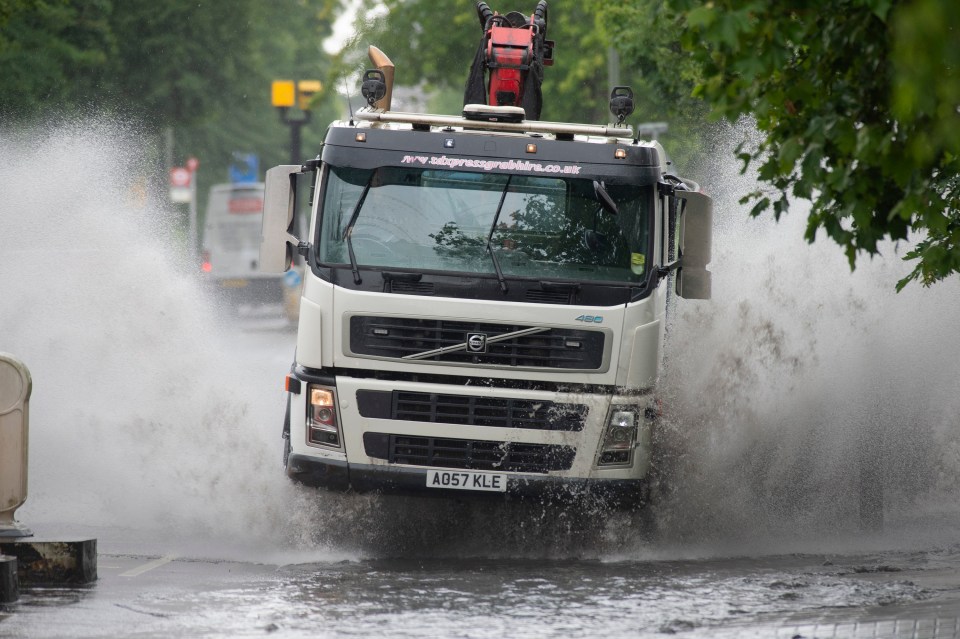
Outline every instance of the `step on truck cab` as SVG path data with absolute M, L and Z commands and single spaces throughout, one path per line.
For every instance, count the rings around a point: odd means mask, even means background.
M 295 359 L 287 379 L 288 407 L 284 427 L 286 474 L 305 484 L 338 490 L 420 493 L 451 496 L 607 497 L 619 504 L 642 503 L 651 471 L 652 433 L 658 414 L 656 386 L 662 360 L 666 309 L 671 294 L 702 300 L 710 296 L 711 201 L 694 183 L 671 174 L 661 144 L 634 138 L 630 128 L 525 120 L 522 108 L 469 104 L 461 116 L 401 113 L 375 107 L 381 91 L 349 120 L 331 124 L 317 160 L 268 170 L 260 263 L 264 270 L 284 272 L 296 252 L 306 258 Z M 310 218 L 303 238 L 291 232 L 298 214 Z

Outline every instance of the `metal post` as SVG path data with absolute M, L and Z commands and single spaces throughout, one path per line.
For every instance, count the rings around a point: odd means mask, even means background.
M 0 352 L 0 538 L 24 537 L 33 535 L 28 529 L 19 526 L 14 519 L 14 512 L 26 501 L 27 493 L 28 416 L 29 399 L 32 389 L 32 379 L 26 365 L 12 355 Z
M 291 134 L 291 164 L 302 164 L 301 153 L 301 126 L 303 121 L 293 121 L 288 124 L 290 124 Z
M 301 127 L 311 121 L 311 111 L 301 111 L 302 117 L 298 119 L 291 118 L 289 108 L 279 108 L 282 121 L 290 127 L 291 136 L 291 140 L 290 144 L 291 148 L 290 163 L 293 165 L 300 165 L 304 162 L 301 156 Z
M 191 172 L 190 189 L 189 216 L 189 257 L 191 265 L 196 262 L 198 244 L 197 239 L 197 185 L 196 187 L 197 176 L 195 171 Z
M 611 88 L 621 85 L 620 74 L 620 60 L 618 51 L 614 47 L 610 46 L 607 51 L 608 57 L 608 83 Z

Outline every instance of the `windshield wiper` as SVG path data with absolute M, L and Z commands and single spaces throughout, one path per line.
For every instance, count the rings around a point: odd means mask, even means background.
M 495 231 L 498 220 L 502 210 L 512 177 L 512 175 L 508 175 L 495 215 L 488 237 L 487 246 L 502 293 L 508 293 L 508 288 L 497 257 L 493 250 L 492 243 L 492 236 Z
M 354 282 L 357 286 L 362 283 L 357 262 L 352 244 L 352 230 L 357 220 L 361 208 L 370 189 L 375 173 L 371 173 L 370 177 L 367 181 L 359 197 L 342 237 L 342 241 L 346 241 L 350 260 L 351 267 L 354 278 Z
M 594 180 L 593 183 L 595 198 L 599 203 L 602 208 L 612 215 L 618 215 L 619 213 L 618 208 L 616 203 L 609 194 L 605 187 L 605 182 Z

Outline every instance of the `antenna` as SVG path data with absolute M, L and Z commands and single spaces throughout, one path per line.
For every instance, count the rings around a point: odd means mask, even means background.
M 349 87 L 346 81 L 346 72 L 343 76 L 343 80 L 345 87 L 345 94 L 348 105 L 349 112 L 350 118 L 349 122 L 350 126 L 354 126 L 354 117 L 352 108 L 352 104 L 350 98 Z

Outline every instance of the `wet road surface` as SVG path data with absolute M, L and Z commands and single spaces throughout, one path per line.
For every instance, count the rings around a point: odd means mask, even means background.
M 224 323 L 171 235 L 169 210 L 131 208 L 127 186 L 138 141 L 81 126 L 42 137 L 46 144 L 0 142 L 10 168 L 0 174 L 0 350 L 14 352 L 32 369 L 30 495 L 18 518 L 38 534 L 98 537 L 100 581 L 86 588 L 24 589 L 20 602 L 0 609 L 0 637 L 498 637 L 956 637 L 960 605 L 960 354 L 958 281 L 892 293 L 907 266 L 894 256 L 859 265 L 854 274 L 835 247 L 802 242 L 804 211 L 795 211 L 779 225 L 762 224 L 738 208 L 736 188 L 717 198 L 713 301 L 677 307 L 668 336 L 662 393 L 669 415 L 666 465 L 674 481 L 660 513 L 662 535 L 648 539 L 636 522 L 564 517 L 560 512 L 331 496 L 290 486 L 281 469 L 282 380 L 292 358 L 295 333 L 279 321 Z M 859 441 L 877 439 L 878 488 L 885 493 L 887 525 L 881 535 L 858 535 Z M 732 171 L 708 182 L 733 186 L 740 177 Z M 37 165 L 63 180 L 38 179 Z
M 169 444 L 165 467 L 154 460 L 141 499 L 106 477 L 95 477 L 89 497 L 57 498 L 60 484 L 40 476 L 34 505 L 23 508 L 21 520 L 43 536 L 89 536 L 99 538 L 99 581 L 85 588 L 24 588 L 20 601 L 0 610 L 0 638 L 174 637 L 452 637 L 472 638 L 531 637 L 960 637 L 960 548 L 948 532 L 960 528 L 954 520 L 891 521 L 882 535 L 802 531 L 791 538 L 751 531 L 700 530 L 688 539 L 674 537 L 686 520 L 651 535 L 642 517 L 610 513 L 570 513 L 558 508 L 329 494 L 291 485 L 282 475 L 278 432 L 283 393 L 271 394 L 275 410 L 256 414 L 259 452 L 239 455 L 223 467 L 205 454 L 195 464 L 175 445 L 189 430 L 156 435 L 150 454 Z M 232 342 L 242 343 L 254 390 L 280 384 L 295 334 L 281 322 L 249 320 L 226 328 Z M 214 432 L 250 415 L 229 410 L 201 426 Z M 77 507 L 95 499 L 113 504 L 96 510 Z M 47 523 L 70 512 L 73 523 Z M 199 446 L 209 451 L 216 440 L 200 439 Z M 136 447 L 100 437 L 125 451 Z
M 0 637 L 228 637 L 251 636 L 316 637 L 610 637 L 716 636 L 783 637 L 958 637 L 957 619 L 960 608 L 960 550 L 956 549 L 928 552 L 719 558 L 695 560 L 611 561 L 500 559 L 365 559 L 279 564 L 101 553 L 98 583 L 85 588 L 26 588 L 20 601 L 0 611 Z

